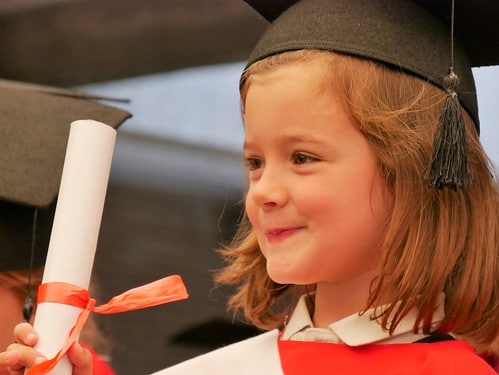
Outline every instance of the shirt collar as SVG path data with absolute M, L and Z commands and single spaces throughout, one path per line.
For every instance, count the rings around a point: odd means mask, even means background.
M 307 301 L 310 295 L 304 295 L 300 297 L 300 298 L 290 318 L 287 322 L 283 332 L 282 339 L 285 340 L 289 340 L 293 335 L 306 329 L 314 327 L 311 316 L 310 310 L 307 305 Z
M 330 324 L 328 328 L 332 333 L 338 337 L 340 341 L 350 346 L 357 346 L 389 340 L 396 338 L 402 338 L 407 335 L 417 339 L 417 335 L 412 333 L 413 327 L 417 317 L 418 309 L 416 308 L 411 309 L 407 315 L 400 322 L 391 336 L 388 331 L 382 329 L 381 325 L 377 321 L 370 318 L 375 311 L 374 307 L 361 315 L 356 313 Z M 283 340 L 293 339 L 293 336 L 308 329 L 314 329 L 310 311 L 311 311 L 307 304 L 308 297 L 304 294 L 300 299 L 295 309 L 284 330 L 282 337 Z M 432 325 L 442 320 L 444 316 L 444 302 L 445 298 L 443 293 L 440 293 L 436 309 L 433 315 Z

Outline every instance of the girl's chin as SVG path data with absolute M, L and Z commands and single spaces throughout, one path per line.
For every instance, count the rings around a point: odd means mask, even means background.
M 308 275 L 308 277 L 304 277 L 304 275 L 298 274 L 296 272 L 288 271 L 285 272 L 283 268 L 278 268 L 276 269 L 271 266 L 267 265 L 267 272 L 271 280 L 278 284 L 286 284 L 303 285 L 307 285 L 315 283 L 312 279 L 311 275 Z

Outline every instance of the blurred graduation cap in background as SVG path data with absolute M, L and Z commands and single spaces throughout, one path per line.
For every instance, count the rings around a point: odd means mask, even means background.
M 335 52 L 372 60 L 419 77 L 447 91 L 451 106 L 446 101 L 440 123 L 450 125 L 443 129 L 444 133 L 437 132 L 435 144 L 449 146 L 449 133 L 459 132 L 462 119 L 459 109 L 459 102 L 470 115 L 479 133 L 479 121 L 476 91 L 471 67 L 499 65 L 499 4 L 496 0 L 302 0 L 244 0 L 271 23 L 250 56 L 248 66 L 268 56 L 288 51 L 304 49 L 315 49 Z M 470 178 L 466 165 L 459 164 L 467 157 L 461 138 L 454 150 L 445 149 L 443 154 L 434 154 L 431 169 L 430 185 L 437 187 L 463 187 Z M 449 173 L 441 168 L 452 166 L 448 179 L 442 175 Z M 455 164 L 446 160 L 458 160 Z
M 43 265 L 45 261 L 60 182 L 71 123 L 76 120 L 89 119 L 96 120 L 116 128 L 132 115 L 127 111 L 97 102 L 98 99 L 111 99 L 64 89 L 4 80 L 0 80 L 0 271 L 24 270 Z M 32 241 L 34 237 L 36 241 L 32 251 Z M 37 219 L 34 227 L 35 211 Z

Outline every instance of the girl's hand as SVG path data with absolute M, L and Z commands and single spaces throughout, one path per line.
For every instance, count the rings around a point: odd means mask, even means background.
M 16 374 L 22 375 L 26 367 L 31 367 L 46 360 L 46 357 L 31 347 L 38 341 L 38 335 L 29 323 L 19 323 L 14 330 L 14 334 L 16 342 L 8 346 L 6 351 L 0 354 L 0 367 L 3 371 L 8 370 L 11 374 L 18 375 Z
M 14 332 L 16 343 L 9 345 L 6 351 L 0 354 L 0 371 L 4 372 L 7 370 L 13 375 L 24 375 L 25 368 L 29 368 L 46 360 L 47 358 L 32 347 L 38 342 L 38 334 L 29 323 L 20 323 L 15 327 Z M 90 352 L 77 343 L 74 343 L 68 351 L 68 357 L 73 365 L 73 375 L 92 375 L 92 357 Z
M 93 361 L 92 355 L 89 350 L 80 345 L 78 342 L 74 342 L 67 352 L 69 359 L 73 365 L 73 371 L 72 375 L 92 375 Z

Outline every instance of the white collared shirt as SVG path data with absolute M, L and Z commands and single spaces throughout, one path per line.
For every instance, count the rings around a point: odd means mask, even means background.
M 364 314 L 360 315 L 356 313 L 332 323 L 326 328 L 320 328 L 314 327 L 309 309 L 307 305 L 306 296 L 302 296 L 299 301 L 294 311 L 285 328 L 281 339 L 285 340 L 308 341 L 325 342 L 346 344 L 350 346 L 359 346 L 369 344 L 381 344 L 410 343 L 428 336 L 424 334 L 416 334 L 412 332 L 417 315 L 417 309 L 413 308 L 401 321 L 396 328 L 393 334 L 390 335 L 388 331 L 384 330 L 378 322 L 370 318 L 375 309 L 367 310 Z M 439 299 L 433 318 L 434 324 L 442 320 L 444 316 L 444 296 L 442 292 Z

